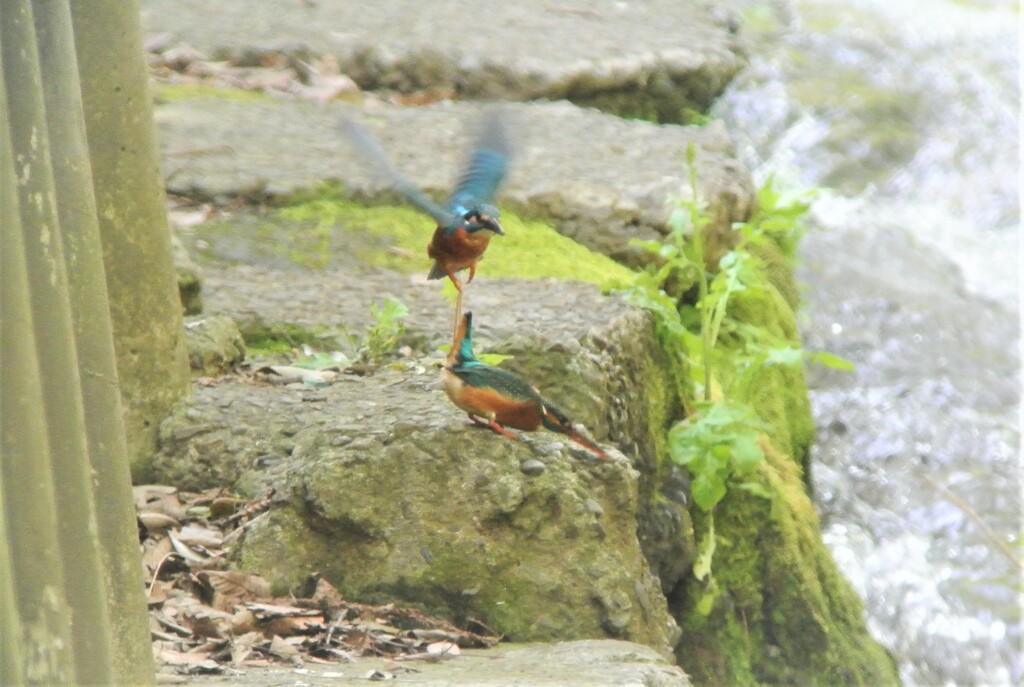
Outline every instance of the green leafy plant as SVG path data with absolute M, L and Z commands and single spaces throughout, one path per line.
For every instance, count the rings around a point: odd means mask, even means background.
M 407 316 L 409 312 L 407 307 L 399 300 L 389 296 L 380 307 L 376 302 L 372 304 L 370 309 L 374 322 L 367 331 L 365 342 L 360 350 L 360 355 L 371 362 L 377 362 L 393 351 L 405 330 L 404 324 L 401 320 Z
M 726 494 L 728 482 L 742 480 L 737 484 L 746 490 L 768 497 L 760 483 L 750 481 L 764 457 L 764 453 L 758 441 L 759 435 L 769 428 L 746 404 L 723 400 L 715 402 L 700 402 L 693 415 L 674 426 L 669 434 L 669 445 L 674 461 L 688 468 L 694 477 L 691 483 L 691 494 L 695 503 L 705 511 L 711 511 Z
M 668 445 L 672 460 L 690 471 L 692 500 L 706 515 L 707 528 L 693 572 L 704 582 L 709 595 L 716 589 L 710 567 L 715 548 L 713 511 L 732 487 L 766 498 L 771 496 L 755 476 L 765 457 L 761 436 L 770 428 L 754 411 L 752 403 L 760 373 L 774 365 L 799 365 L 808 358 L 831 367 L 850 369 L 849 363 L 831 354 L 807 352 L 765 329 L 729 318 L 729 305 L 739 292 L 770 289 L 763 264 L 750 247 L 771 241 L 790 259 L 805 228 L 802 218 L 813 201 L 814 191 L 781 192 L 771 177 L 758 192 L 759 208 L 748 222 L 733 225 L 732 248 L 721 257 L 714 272 L 708 271 L 705 231 L 711 220 L 699 196 L 695 147 L 687 147 L 688 194 L 675 200 L 665 240 L 634 243 L 656 256 L 657 266 L 642 271 L 623 293 L 629 301 L 653 313 L 659 342 L 668 353 L 684 361 L 690 370 L 689 381 L 681 380 L 680 395 L 691 398 L 687 384 L 694 385 L 688 416 L 670 429 Z M 698 605 L 700 612 L 710 612 L 712 596 L 706 595 Z M 681 301 L 667 289 L 671 283 L 674 293 L 696 293 L 696 297 Z

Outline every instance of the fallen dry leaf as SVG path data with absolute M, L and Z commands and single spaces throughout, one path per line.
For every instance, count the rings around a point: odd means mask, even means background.
M 223 535 L 218 531 L 213 530 L 209 528 L 195 525 L 186 525 L 180 529 L 176 535 L 177 539 L 184 544 L 191 546 L 198 546 L 208 548 L 216 548 L 221 546 L 223 542 Z
M 180 526 L 179 520 L 166 514 L 154 511 L 140 510 L 138 513 L 138 519 L 149 533 L 162 533 L 172 528 Z
M 399 659 L 441 660 L 459 655 L 459 647 L 490 646 L 499 640 L 481 625 L 480 634 L 463 630 L 444 620 L 429 617 L 416 610 L 388 605 L 377 606 L 348 602 L 328 580 L 314 574 L 304 586 L 304 598 L 274 598 L 267 580 L 245 571 L 211 569 L 227 563 L 230 544 L 254 522 L 263 517 L 275 498 L 272 490 L 251 501 L 236 498 L 217 488 L 199 494 L 181 493 L 170 487 L 151 485 L 136 491 L 138 511 L 157 514 L 154 528 L 140 528 L 141 546 L 149 590 L 150 622 L 154 656 L 161 665 L 172 666 L 176 672 L 191 674 L 220 670 L 225 666 L 258 667 L 282 662 L 300 666 L 303 660 L 325 663 L 350 662 L 367 653 Z M 166 511 L 178 512 L 174 527 L 163 529 L 164 517 L 175 517 Z
M 225 571 L 205 570 L 197 573 L 196 577 L 202 582 L 208 585 L 213 593 L 210 602 L 213 607 L 226 612 L 231 612 L 235 611 L 235 606 L 268 598 L 270 594 L 270 585 L 263 577 L 241 571 Z
M 294 644 L 287 641 L 279 636 L 274 635 L 271 640 L 269 651 L 273 655 L 283 658 L 290 658 L 299 654 L 299 649 Z

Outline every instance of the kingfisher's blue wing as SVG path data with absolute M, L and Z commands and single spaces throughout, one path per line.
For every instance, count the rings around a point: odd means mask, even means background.
M 511 155 L 503 120 L 498 111 L 492 110 L 485 115 L 476 144 L 460 176 L 455 190 L 447 202 L 447 206 L 452 213 L 461 215 L 473 205 L 481 203 L 491 203 L 505 175 Z
M 376 139 L 363 127 L 348 117 L 341 117 L 341 125 L 365 163 L 386 183 L 405 197 L 411 204 L 432 217 L 441 225 L 452 225 L 456 220 L 452 213 L 434 201 L 419 188 L 397 171 Z
M 530 402 L 540 405 L 543 401 L 535 389 L 526 381 L 514 374 L 503 369 L 478 363 L 473 365 L 455 365 L 447 368 L 467 385 L 479 389 L 490 389 L 509 399 L 522 402 Z

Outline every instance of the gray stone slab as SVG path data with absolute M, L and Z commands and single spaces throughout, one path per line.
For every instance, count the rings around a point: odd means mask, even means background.
M 143 20 L 147 33 L 164 36 L 166 42 L 186 42 L 213 57 L 228 57 L 255 64 L 266 52 L 302 56 L 331 54 L 337 57 L 342 69 L 366 89 L 386 88 L 406 91 L 430 88 L 448 89 L 460 95 L 515 100 L 568 98 L 578 102 L 598 102 L 614 94 L 618 112 L 632 104 L 642 110 L 653 108 L 668 115 L 684 107 L 705 110 L 746 62 L 735 34 L 736 19 L 722 7 L 704 3 L 663 0 L 573 3 L 532 0 L 515 2 L 460 0 L 367 2 L 276 0 L 179 0 L 172 5 L 158 0 L 143 0 Z M 680 121 L 672 117 L 659 116 L 662 121 Z
M 371 658 L 348 664 L 332 665 L 311 665 L 299 670 L 289 667 L 247 668 L 242 675 L 210 676 L 191 676 L 179 682 L 167 678 L 160 680 L 160 684 L 215 685 L 243 684 L 251 686 L 305 685 L 319 687 L 370 681 L 367 676 L 378 670 L 385 676 L 395 676 L 385 684 L 432 687 L 687 687 L 692 683 L 680 668 L 670 665 L 650 648 L 629 642 L 613 640 L 584 640 L 541 645 L 503 645 L 487 650 L 467 650 L 454 659 L 438 663 L 412 661 L 399 664 L 382 659 Z
M 500 191 L 499 202 L 528 216 L 550 220 L 558 230 L 593 249 L 634 265 L 644 258 L 628 245 L 632 238 L 654 239 L 664 231 L 671 195 L 687 195 L 685 152 L 690 142 L 697 147 L 698 187 L 719 232 L 748 217 L 755 195 L 748 173 L 734 157 L 733 141 L 718 121 L 703 127 L 654 124 L 617 117 L 561 102 L 505 105 L 515 154 L 509 178 Z M 440 199 L 448 195 L 457 176 L 482 107 L 472 102 L 444 103 L 414 108 L 390 106 L 363 108 L 335 102 L 326 105 L 290 100 L 241 101 L 204 97 L 163 104 L 156 113 L 170 191 L 194 197 L 224 199 L 242 195 L 285 195 L 334 179 L 360 195 L 379 196 L 383 190 L 354 155 L 338 124 L 343 114 L 360 120 L 379 137 L 395 164 L 413 181 Z

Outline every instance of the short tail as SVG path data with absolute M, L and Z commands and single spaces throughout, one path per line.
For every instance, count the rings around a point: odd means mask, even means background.
M 545 428 L 565 435 L 569 438 L 582 446 L 602 460 L 611 461 L 611 457 L 592 442 L 581 435 L 575 428 L 571 420 L 559 409 L 545 401 L 543 405 L 543 411 L 542 422 Z
M 435 262 L 427 276 L 428 280 L 436 280 L 441 279 L 447 276 L 447 272 L 443 269 L 439 263 Z

